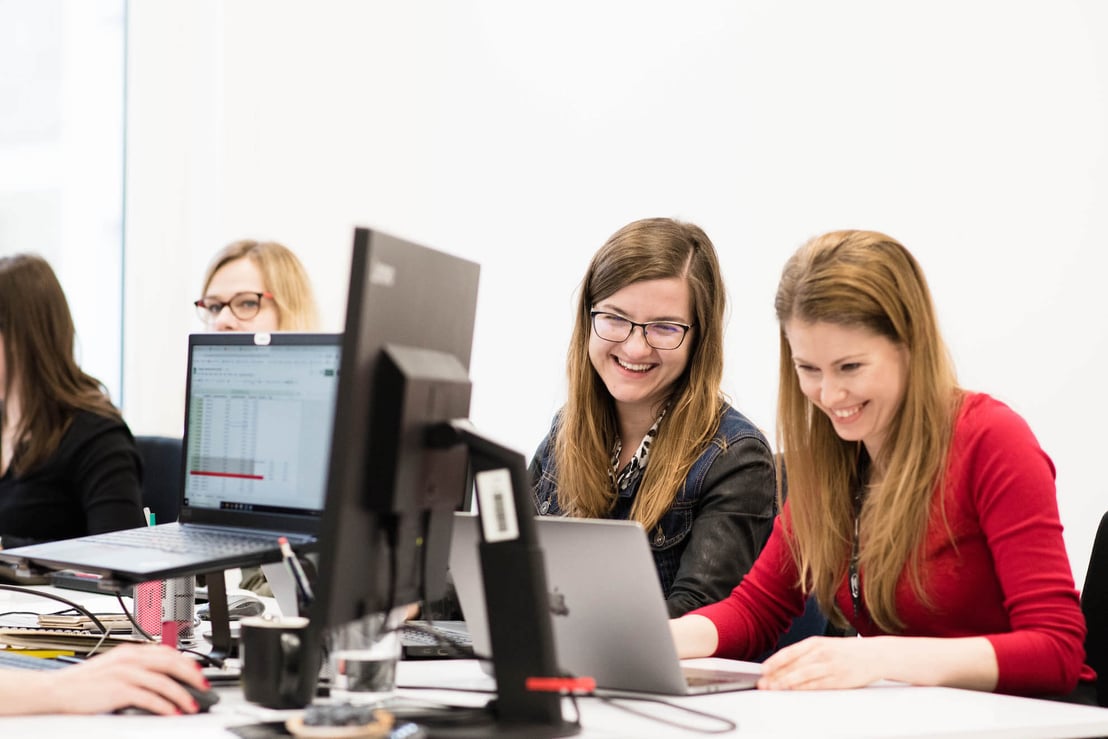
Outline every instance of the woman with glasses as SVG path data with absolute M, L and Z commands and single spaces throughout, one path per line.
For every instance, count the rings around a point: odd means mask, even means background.
M 201 298 L 195 302 L 198 314 L 209 330 L 255 332 L 278 331 L 318 331 L 318 314 L 312 289 L 306 271 L 294 253 L 280 243 L 242 240 L 230 244 L 215 255 L 205 275 Z
M 799 249 L 785 265 L 775 299 L 780 332 L 779 438 L 788 474 L 789 496 L 764 552 L 739 587 L 723 601 L 671 622 L 679 655 L 751 658 L 771 645 L 812 593 L 834 623 L 867 638 L 811 638 L 783 649 L 765 661 L 759 688 L 824 689 L 860 687 L 882 679 L 1039 696 L 1060 695 L 1081 687 L 1070 699 L 1092 703 L 1092 670 L 1084 664 L 1085 625 L 1062 536 L 1052 464 L 1023 419 L 1001 401 L 959 387 L 920 265 L 900 243 L 881 233 L 844 230 L 817 237 Z
M 568 356 L 568 398 L 534 456 L 531 467 L 534 498 L 539 514 L 635 520 L 645 529 L 671 617 L 723 598 L 743 578 L 769 536 L 775 513 L 775 468 L 765 435 L 721 396 L 725 291 L 714 246 L 699 226 L 659 217 L 634 222 L 617 231 L 593 257 L 582 284 Z
M 145 525 L 140 490 L 140 461 L 132 434 L 100 382 L 80 369 L 75 356 L 75 328 L 65 295 L 52 267 L 38 255 L 22 254 L 0 258 L 0 527 L 0 546 L 6 548 Z
M 217 253 L 211 262 L 204 279 L 202 297 L 195 304 L 199 317 L 211 331 L 267 332 L 280 331 L 317 331 L 319 327 L 318 312 L 309 278 L 301 262 L 291 250 L 282 244 L 271 241 L 240 240 L 229 244 Z M 241 587 L 271 597 L 272 591 L 259 567 L 243 568 Z

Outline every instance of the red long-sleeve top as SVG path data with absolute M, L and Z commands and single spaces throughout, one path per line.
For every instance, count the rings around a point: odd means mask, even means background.
M 995 649 L 999 671 L 997 692 L 1027 695 L 1063 694 L 1072 691 L 1079 680 L 1094 680 L 1096 674 L 1084 662 L 1085 623 L 1066 552 L 1057 505 L 1053 465 L 1022 418 L 1006 405 L 984 394 L 966 394 L 956 420 L 947 471 L 945 524 L 937 494 L 932 505 L 921 572 L 931 608 L 916 598 L 905 571 L 896 588 L 896 608 L 905 628 L 899 635 L 938 637 L 985 636 Z M 719 638 L 716 656 L 751 660 L 770 648 L 804 606 L 805 594 L 796 586 L 798 574 L 785 537 L 792 536 L 790 509 L 787 502 L 766 546 L 749 573 L 724 601 L 693 611 L 715 623 Z M 853 610 L 846 578 L 835 595 L 840 610 L 850 618 Z M 882 634 L 863 611 L 852 625 L 864 636 Z M 865 571 L 860 578 L 865 592 Z

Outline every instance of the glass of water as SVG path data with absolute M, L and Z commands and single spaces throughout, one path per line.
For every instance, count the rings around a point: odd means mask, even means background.
M 396 669 L 400 654 L 400 642 L 398 633 L 383 614 L 374 614 L 331 630 L 328 640 L 329 654 L 328 664 L 331 674 L 331 697 L 333 701 L 364 704 L 381 702 L 393 696 L 396 689 Z

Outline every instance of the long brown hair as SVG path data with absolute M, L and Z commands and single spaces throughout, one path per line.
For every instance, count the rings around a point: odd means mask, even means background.
M 81 370 L 75 358 L 75 328 L 66 298 L 57 277 L 47 261 L 38 255 L 19 254 L 0 258 L 0 334 L 3 338 L 6 371 L 4 392 L 5 406 L 14 393 L 18 394 L 21 417 L 15 432 L 12 465 L 18 475 L 37 467 L 56 450 L 76 411 L 82 410 L 117 419 L 121 418 L 119 411 L 113 406 L 102 383 Z
M 227 263 L 243 258 L 248 258 L 255 264 L 261 273 L 265 289 L 271 293 L 278 309 L 278 329 L 282 331 L 313 331 L 318 329 L 319 322 L 317 305 L 308 275 L 301 262 L 289 248 L 277 242 L 270 241 L 240 240 L 227 245 L 214 256 L 206 272 L 203 284 L 202 294 L 206 292 L 216 272 Z
M 692 300 L 694 328 L 685 339 L 693 342 L 685 371 L 674 383 L 666 416 L 658 431 L 630 516 L 650 532 L 672 504 L 692 465 L 718 429 L 723 400 L 720 394 L 723 359 L 723 321 L 726 299 L 715 248 L 702 229 L 694 225 L 664 218 L 638 220 L 620 229 L 595 253 L 582 283 L 567 361 L 568 397 L 556 435 L 555 450 L 560 506 L 571 516 L 604 517 L 616 501 L 608 473 L 611 452 L 618 434 L 614 402 L 590 360 L 588 350 L 592 327 L 590 313 L 595 305 L 626 286 L 641 281 L 679 277 L 687 280 Z
M 834 604 L 834 594 L 845 576 L 853 539 L 853 490 L 856 485 L 868 486 L 861 515 L 860 565 L 865 574 L 864 598 L 867 610 L 879 628 L 892 633 L 903 627 L 895 606 L 896 584 L 907 566 L 910 584 L 924 603 L 928 602 L 919 571 L 919 556 L 935 491 L 941 487 L 960 393 L 947 347 L 941 337 L 927 282 L 918 263 L 902 244 L 881 233 L 865 231 L 836 231 L 813 239 L 800 248 L 785 264 L 774 305 L 781 329 L 778 413 L 778 447 L 783 451 L 794 534 L 789 541 L 800 572 L 801 585 L 814 591 L 823 610 L 842 626 L 846 621 Z M 826 415 L 814 407 L 801 391 L 784 325 L 794 319 L 806 322 L 824 322 L 867 329 L 908 350 L 908 370 L 904 395 L 876 459 L 871 460 L 869 480 L 860 478 L 861 443 L 841 440 Z

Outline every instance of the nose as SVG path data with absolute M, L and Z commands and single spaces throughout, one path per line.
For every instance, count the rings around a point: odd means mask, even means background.
M 653 353 L 653 349 L 646 340 L 646 326 L 634 326 L 629 336 L 624 342 L 625 349 L 629 352 L 641 354 Z
M 845 395 L 845 391 L 841 383 L 833 377 L 824 375 L 820 387 L 820 401 L 823 406 L 827 407 L 831 407 Z
M 224 305 L 211 324 L 212 328 L 216 331 L 235 331 L 238 327 L 238 323 L 236 318 L 230 309 L 229 305 Z

